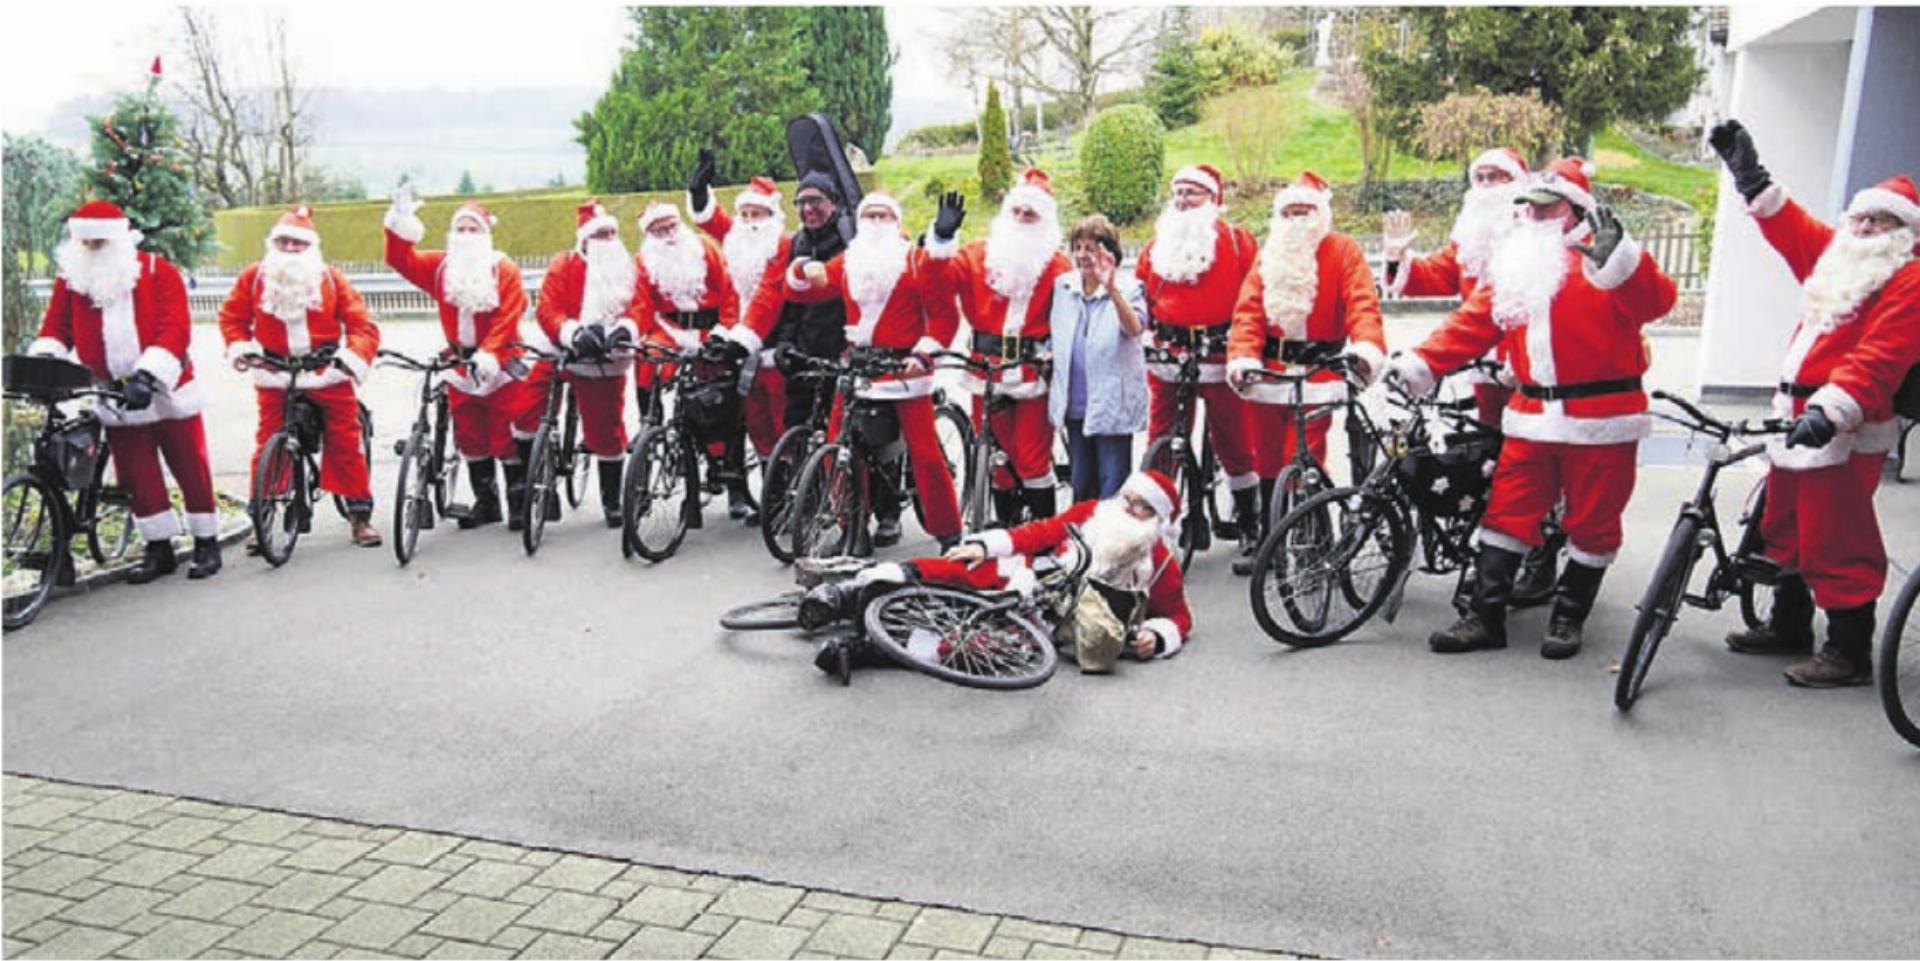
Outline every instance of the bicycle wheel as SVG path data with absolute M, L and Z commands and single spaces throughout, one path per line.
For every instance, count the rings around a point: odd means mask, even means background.
M 1702 550 L 1698 540 L 1700 521 L 1691 515 L 1684 515 L 1675 523 L 1654 574 L 1643 595 L 1625 652 L 1622 657 L 1614 695 L 1615 706 L 1621 711 L 1629 711 L 1638 697 L 1660 643 L 1676 619 L 1693 568 Z
M 840 444 L 828 444 L 820 447 L 810 456 L 796 486 L 792 511 L 793 545 L 791 553 L 795 557 L 831 557 L 849 554 L 865 522 L 865 506 L 860 475 L 852 451 Z
M 580 426 L 576 396 L 570 385 L 566 390 L 562 429 L 559 462 L 566 467 L 562 475 L 567 503 L 570 509 L 577 509 L 584 498 L 588 485 L 592 458 L 582 445 L 579 436 Z
M 1920 747 L 1920 663 L 1920 624 L 1913 617 L 1916 601 L 1920 599 L 1920 570 L 1910 575 L 1890 609 L 1880 639 L 1877 684 L 1883 708 L 1894 729 L 1910 743 Z
M 792 494 L 799 475 L 811 450 L 813 430 L 805 425 L 787 429 L 778 440 L 764 465 L 760 503 L 762 541 L 771 556 L 783 565 L 792 561 Z
M 1059 657 L 1048 632 L 1031 618 L 1019 612 L 1012 600 L 938 587 L 922 586 L 897 590 L 872 601 L 864 614 L 868 636 L 889 658 L 927 674 L 963 686 L 993 689 L 1018 689 L 1036 686 L 1052 676 Z
M 1736 557 L 1756 559 L 1750 564 L 1735 566 L 1744 573 L 1744 567 L 1753 566 L 1763 567 L 1777 574 L 1777 564 L 1760 564 L 1759 559 L 1764 558 L 1765 543 L 1760 531 L 1761 520 L 1764 515 L 1766 481 L 1763 475 L 1748 492 L 1741 518 L 1742 531 L 1736 553 Z M 1758 630 L 1768 623 L 1771 616 L 1773 583 L 1762 584 L 1743 577 L 1738 592 L 1742 618 L 1749 630 Z
M 373 460 L 373 424 L 370 409 L 363 403 L 358 406 L 358 418 L 360 422 L 363 461 L 371 472 Z M 349 512 L 346 498 L 337 494 L 332 494 L 333 505 L 342 519 L 349 519 Z
M 973 498 L 978 494 L 984 499 L 984 491 L 976 491 L 974 485 L 979 481 L 974 476 L 972 457 L 975 439 L 970 418 L 957 404 L 945 403 L 936 408 L 935 417 L 936 435 L 946 468 L 954 481 L 958 502 L 963 507 L 963 516 L 972 517 L 966 510 L 974 506 Z
M 662 562 L 677 551 L 687 531 L 687 512 L 689 500 L 697 495 L 688 479 L 683 459 L 688 452 L 667 427 L 657 426 L 645 431 L 632 447 L 624 473 L 622 503 L 623 553 L 629 557 L 636 553 L 650 561 Z
M 720 624 L 724 629 L 734 631 L 757 631 L 790 629 L 799 627 L 799 606 L 804 593 L 796 591 L 783 594 L 777 597 L 731 608 L 720 616 Z
M 1296 648 L 1324 646 L 1344 638 L 1372 618 L 1386 602 L 1411 557 L 1411 536 L 1395 506 L 1383 495 L 1364 488 L 1348 487 L 1325 490 L 1300 502 L 1269 531 L 1258 552 L 1249 590 L 1255 620 L 1271 638 Z
M 96 564 L 103 566 L 115 563 L 125 557 L 133 542 L 135 530 L 130 495 L 122 487 L 100 487 L 94 499 L 93 525 L 87 531 L 88 549 Z
M 255 465 L 252 494 L 249 508 L 255 539 L 262 557 L 273 567 L 281 566 L 290 558 L 301 532 L 303 514 L 310 509 L 306 489 L 303 458 L 291 435 L 285 431 L 272 435 L 262 449 Z
M 439 517 L 447 519 L 449 506 L 459 501 L 457 495 L 461 482 L 462 462 L 453 443 L 449 405 L 443 388 L 434 398 L 434 406 L 431 453 L 429 461 L 434 509 Z
M 1164 436 L 1153 441 L 1141 459 L 1141 469 L 1158 471 L 1168 477 L 1187 502 L 1182 505 L 1180 527 L 1176 545 L 1180 553 L 1180 565 L 1183 571 L 1188 570 L 1198 541 L 1206 539 L 1211 531 L 1205 531 L 1208 521 L 1199 495 L 1189 487 L 1198 472 L 1190 451 L 1175 451 L 1173 436 Z
M 560 453 L 554 447 L 556 432 L 553 425 L 545 423 L 536 434 L 529 455 L 526 479 L 527 487 L 523 507 L 527 515 L 521 533 L 526 554 L 531 557 L 537 552 L 542 542 L 548 514 L 546 507 L 550 499 L 559 499 L 557 470 Z
M 430 520 L 433 509 L 426 459 L 429 441 L 426 429 L 417 426 L 410 435 L 401 452 L 396 486 L 393 528 L 395 533 L 394 546 L 396 560 L 400 566 L 405 567 L 414 555 L 420 530 Z
M 66 516 L 54 499 L 59 495 L 40 478 L 22 473 L 6 479 L 0 498 L 0 511 L 4 511 L 5 534 L 4 575 L 4 628 L 11 631 L 31 624 L 48 600 L 64 565 L 69 564 L 70 541 Z

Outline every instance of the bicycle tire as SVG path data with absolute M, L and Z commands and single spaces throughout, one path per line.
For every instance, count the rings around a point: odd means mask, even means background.
M 865 523 L 866 505 L 854 452 L 840 444 L 824 444 L 811 454 L 802 470 L 794 495 L 792 557 L 829 557 L 849 554 Z M 829 538 L 823 533 L 830 528 L 838 530 L 837 536 Z
M 406 567 L 416 552 L 419 533 L 423 522 L 422 514 L 433 510 L 429 482 L 424 461 L 428 440 L 423 427 L 415 426 L 402 450 L 397 475 L 393 524 L 395 557 L 399 566 Z
M 436 393 L 433 402 L 432 453 L 431 460 L 433 480 L 433 502 L 436 513 L 441 519 L 448 519 L 448 507 L 457 502 L 456 493 L 460 482 L 461 460 L 453 444 L 449 404 L 443 387 Z
M 1313 493 L 1303 490 L 1308 483 L 1299 464 L 1288 463 L 1274 479 L 1274 491 L 1263 524 L 1260 542 L 1252 547 L 1257 565 L 1265 557 L 1269 562 L 1283 550 L 1290 556 L 1315 549 L 1314 542 L 1330 541 L 1331 525 L 1324 511 L 1303 517 L 1288 527 L 1289 544 L 1271 551 L 1265 551 L 1266 533 L 1280 529 L 1280 521 L 1288 516 Z M 1302 607 L 1302 598 L 1289 593 L 1282 596 L 1281 601 L 1292 621 L 1309 635 L 1317 634 L 1323 627 L 1332 599 L 1330 594 L 1320 599 L 1317 612 Z M 1322 544 L 1321 550 L 1330 545 Z
M 290 432 L 282 431 L 270 436 L 256 460 L 249 511 L 260 556 L 273 568 L 283 566 L 291 556 L 300 536 L 301 512 L 311 509 L 307 498 L 304 456 L 297 450 Z
M 983 529 L 984 524 L 976 524 L 976 520 L 983 520 L 987 512 L 985 491 L 978 489 L 973 460 L 977 439 L 973 430 L 971 418 L 955 403 L 943 403 L 935 409 L 936 436 L 949 473 L 955 484 L 957 499 L 962 508 L 962 517 L 970 529 Z
M 1191 451 L 1175 451 L 1171 435 L 1154 439 L 1141 459 L 1141 470 L 1156 470 L 1167 476 L 1186 501 L 1181 512 L 1182 518 L 1176 540 L 1182 571 L 1190 570 L 1197 540 L 1203 539 L 1201 528 L 1208 524 L 1196 490 L 1189 487 L 1189 481 L 1199 468 L 1194 466 Z
M 800 627 L 799 612 L 800 602 L 804 594 L 796 590 L 776 597 L 730 608 L 720 616 L 720 626 L 726 630 L 743 632 L 794 629 Z
M 59 494 L 41 478 L 22 472 L 7 478 L 0 490 L 0 509 L 4 509 L 4 628 L 10 631 L 25 627 L 37 617 L 50 598 L 63 565 L 70 564 L 71 541 Z M 35 573 L 22 577 L 22 569 Z
M 123 559 L 132 544 L 136 527 L 131 510 L 130 495 L 122 488 L 103 486 L 97 489 L 93 499 L 92 522 L 86 531 L 88 551 L 98 565 L 105 566 Z
M 687 477 L 681 458 L 688 455 L 684 446 L 667 426 L 648 428 L 633 445 L 623 477 L 622 516 L 623 553 L 630 557 L 636 554 L 656 564 L 671 557 L 683 542 L 688 528 L 687 505 L 697 494 Z M 679 500 L 673 499 L 676 489 L 679 493 Z
M 1737 556 L 1758 556 L 1764 553 L 1764 539 L 1759 528 L 1764 514 L 1766 479 L 1764 474 L 1749 491 L 1741 517 L 1742 529 L 1736 552 Z M 1738 592 L 1742 619 L 1749 630 L 1758 630 L 1769 623 L 1772 607 L 1772 585 L 1757 584 L 1743 579 Z
M 1629 711 L 1637 700 L 1660 644 L 1676 619 L 1692 570 L 1702 550 L 1698 540 L 1700 520 L 1684 513 L 1676 522 L 1651 579 L 1642 597 L 1615 685 L 1614 701 L 1618 711 Z
M 1920 624 L 1913 621 L 1914 608 L 1920 597 L 1920 569 L 1910 575 L 1888 611 L 1879 644 L 1876 684 L 1884 712 L 1895 731 L 1912 745 L 1920 746 L 1920 719 L 1915 716 L 1920 710 Z M 1903 692 L 1901 675 L 1903 660 L 1912 677 L 1909 689 Z
M 782 565 L 793 561 L 791 523 L 792 495 L 798 477 L 811 450 L 813 428 L 803 425 L 786 430 L 776 443 L 765 463 L 763 472 L 760 510 L 761 518 L 760 530 L 762 542 L 771 556 Z
M 563 478 L 565 497 L 569 508 L 577 510 L 585 497 L 592 458 L 582 446 L 579 438 L 580 424 L 575 393 L 570 384 L 565 390 L 566 395 L 562 425 L 561 456 L 560 463 L 565 466 L 565 471 L 559 475 Z
M 1345 638 L 1372 619 L 1385 604 L 1411 560 L 1411 534 L 1390 499 L 1381 493 L 1361 486 L 1326 489 L 1300 502 L 1268 532 L 1256 556 L 1248 596 L 1257 624 L 1273 639 L 1294 648 L 1322 647 Z M 1291 621 L 1295 608 L 1289 608 L 1287 585 L 1302 561 L 1287 549 L 1293 526 L 1301 524 L 1320 526 L 1339 535 L 1324 539 L 1322 567 L 1329 568 L 1318 577 L 1335 577 L 1352 583 L 1356 558 L 1371 545 L 1384 559 L 1376 584 L 1361 593 L 1362 604 L 1350 604 L 1344 616 L 1336 621 L 1328 617 L 1336 590 L 1345 601 L 1348 593 L 1335 584 L 1308 585 L 1321 592 L 1329 607 L 1305 622 L 1283 623 L 1268 598 L 1269 583 L 1273 581 L 1280 609 Z M 1308 547 L 1295 540 L 1296 553 Z
M 1001 599 L 943 587 L 915 586 L 890 592 L 868 603 L 864 620 L 869 639 L 892 660 L 938 679 L 969 687 L 1000 690 L 1034 688 L 1051 677 L 1057 667 L 1058 655 L 1048 630 Z M 965 635 L 955 643 L 956 632 Z
M 526 477 L 526 492 L 522 506 L 526 516 L 521 531 L 524 551 L 530 558 L 537 553 L 543 541 L 545 528 L 548 522 L 546 506 L 549 500 L 560 498 L 556 474 L 558 453 L 554 448 L 555 430 L 553 424 L 544 424 L 536 433 L 529 455 Z
M 363 460 L 370 474 L 373 462 L 373 426 L 371 410 L 363 403 L 358 406 L 357 415 L 361 429 L 361 443 Z M 346 497 L 338 494 L 332 494 L 331 499 L 336 511 L 343 520 L 351 520 Z

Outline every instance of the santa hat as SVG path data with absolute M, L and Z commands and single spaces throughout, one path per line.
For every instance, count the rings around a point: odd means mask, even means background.
M 1058 210 L 1050 176 L 1038 168 L 1028 168 L 1021 176 L 1019 182 L 1006 193 L 1001 209 L 1006 212 L 1016 206 L 1030 207 L 1044 219 L 1057 220 Z
M 490 214 L 483 205 L 475 201 L 468 201 L 461 204 L 456 210 L 452 216 L 450 224 L 456 227 L 462 219 L 470 219 L 476 222 L 484 232 L 490 232 L 492 227 L 497 223 L 497 219 Z
M 1177 520 L 1180 502 L 1177 486 L 1168 476 L 1157 470 L 1148 469 L 1134 472 L 1122 483 L 1121 491 L 1132 493 L 1147 503 L 1164 524 L 1170 524 Z
M 584 242 L 591 235 L 607 228 L 618 229 L 618 220 L 602 204 L 598 198 L 591 198 L 579 205 L 576 210 L 576 241 Z
M 1216 203 L 1223 199 L 1223 179 L 1219 170 L 1211 165 L 1199 164 L 1185 167 L 1176 172 L 1170 181 L 1173 186 L 1185 183 L 1200 187 L 1208 191 L 1213 197 Z
M 1310 171 L 1304 171 L 1287 186 L 1276 192 L 1273 201 L 1273 212 L 1277 217 L 1288 206 L 1299 204 L 1309 204 L 1325 212 L 1330 208 L 1331 187 L 1322 177 Z
M 93 200 L 77 208 L 67 221 L 68 230 L 71 237 L 77 240 L 103 240 L 116 239 L 127 234 L 131 230 L 130 222 L 122 209 L 107 200 Z
M 1563 198 L 1583 210 L 1591 211 L 1596 205 L 1591 189 L 1590 177 L 1594 169 L 1591 163 L 1577 156 L 1568 156 L 1557 160 L 1534 176 L 1529 188 L 1518 200 L 1526 202 L 1550 204 Z
M 663 219 L 671 218 L 678 221 L 680 214 L 678 208 L 671 204 L 656 201 L 649 204 L 641 213 L 636 221 L 643 232 L 652 225 Z
M 767 177 L 758 176 L 751 178 L 747 187 L 734 198 L 734 206 L 737 214 L 743 206 L 754 205 L 764 207 L 777 217 L 781 214 L 780 198 L 777 186 L 774 181 Z
M 903 219 L 902 207 L 897 200 L 887 193 L 876 191 L 865 195 L 859 205 L 857 214 L 862 215 L 871 208 L 878 207 L 892 211 L 896 219 Z
M 1856 192 L 1846 211 L 1849 216 L 1869 212 L 1885 212 L 1899 218 L 1908 229 L 1920 231 L 1920 193 L 1912 179 L 1903 174 L 1897 174 L 1872 187 Z
M 1523 157 L 1515 150 L 1505 147 L 1499 147 L 1485 151 L 1474 159 L 1468 166 L 1469 175 L 1474 170 L 1485 167 L 1491 167 L 1504 170 L 1517 181 L 1525 181 L 1529 175 L 1529 169 Z
M 269 232 L 266 240 L 270 243 L 282 237 L 291 238 L 304 241 L 310 245 L 319 245 L 319 236 L 312 220 L 312 209 L 304 205 L 294 207 L 282 214 Z

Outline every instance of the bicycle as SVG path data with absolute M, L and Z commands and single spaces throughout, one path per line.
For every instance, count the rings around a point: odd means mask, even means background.
M 642 343 L 632 348 L 636 362 L 672 366 L 671 374 L 658 380 L 643 416 L 643 429 L 629 446 L 623 474 L 621 504 L 623 557 L 638 555 L 656 564 L 674 555 L 701 512 L 703 494 L 722 494 L 738 469 L 747 481 L 759 473 L 756 454 L 738 438 L 738 362 L 722 361 L 703 351 L 688 355 L 656 343 Z M 709 447 L 721 437 L 743 445 L 740 466 L 728 465 L 726 454 L 714 454 Z M 755 510 L 760 506 L 748 485 L 748 503 Z M 672 393 L 676 399 L 670 414 L 666 409 L 666 395 Z M 706 464 L 704 485 L 701 464 Z
M 961 686 L 1000 690 L 1029 689 L 1047 681 L 1057 668 L 1059 656 L 1048 625 L 1062 620 L 1077 597 L 1091 564 L 1091 554 L 1078 531 L 1070 529 L 1069 561 L 1053 555 L 1036 560 L 1036 587 L 1026 595 L 1015 591 L 976 592 L 922 583 L 908 583 L 868 600 L 856 626 L 840 622 L 807 629 L 807 634 L 826 631 L 816 663 L 827 662 L 844 687 L 850 683 L 853 667 L 869 652 L 876 651 L 888 661 Z M 727 610 L 719 619 L 723 629 L 739 632 L 804 628 L 799 613 L 803 590 Z M 868 565 L 839 558 L 813 568 L 826 576 L 850 577 Z
M 317 459 L 321 451 L 322 413 L 298 385 L 300 375 L 322 372 L 334 363 L 334 350 L 326 349 L 298 358 L 285 358 L 267 352 L 242 358 L 242 368 L 261 367 L 288 374 L 289 382 L 283 391 L 282 426 L 263 445 L 256 460 L 248 510 L 259 554 L 273 567 L 281 567 L 290 558 L 300 536 L 311 529 L 312 507 L 323 494 L 316 484 L 319 473 Z M 364 403 L 358 403 L 363 458 L 371 465 L 373 427 L 371 414 Z M 350 515 L 344 496 L 333 494 L 333 505 L 343 519 Z
M 1288 358 L 1289 368 L 1277 371 L 1260 368 L 1246 371 L 1248 381 L 1287 384 L 1291 389 L 1290 410 L 1294 413 L 1290 420 L 1294 443 L 1294 455 L 1274 478 L 1271 500 L 1256 532 L 1242 531 L 1242 544 L 1246 545 L 1249 563 L 1245 570 L 1236 564 L 1234 573 L 1252 573 L 1254 558 L 1279 520 L 1290 512 L 1294 505 L 1332 487 L 1330 476 L 1314 455 L 1309 444 L 1308 424 L 1330 419 L 1336 407 L 1350 403 L 1352 389 L 1357 386 L 1350 376 L 1351 363 L 1337 353 L 1319 353 L 1312 358 L 1305 351 L 1298 357 Z M 1339 404 L 1316 404 L 1309 410 L 1305 400 L 1305 387 L 1312 377 L 1322 372 L 1339 373 L 1349 389 L 1348 400 Z M 1295 532 L 1307 535 L 1309 521 L 1303 520 Z M 1350 414 L 1348 420 L 1350 425 L 1357 419 Z
M 71 539 L 84 534 L 89 555 L 97 566 L 122 559 L 131 545 L 134 527 L 129 491 L 105 481 L 110 458 L 101 419 L 90 409 L 67 414 L 59 404 L 90 397 L 116 403 L 122 398 L 117 388 L 96 388 L 87 367 L 58 358 L 17 355 L 4 358 L 5 398 L 43 407 L 32 445 L 32 460 L 24 470 L 6 478 L 0 497 L 0 511 L 4 511 L 4 629 L 16 630 L 33 623 L 56 587 L 72 586 L 77 574 Z
M 395 441 L 393 450 L 399 458 L 393 523 L 395 555 L 399 565 L 405 567 L 415 554 L 419 532 L 433 528 L 438 519 L 460 519 L 472 508 L 455 502 L 461 475 L 461 460 L 453 448 L 448 390 L 443 373 L 465 367 L 465 361 L 446 353 L 424 362 L 394 350 L 377 350 L 377 365 L 402 368 L 423 374 L 415 420 L 406 438 Z
M 1910 572 L 1888 612 L 1879 643 L 1876 684 L 1884 712 L 1896 732 L 1913 745 L 1920 746 L 1920 663 L 1920 622 L 1913 618 L 1914 607 L 1920 599 L 1920 567 Z
M 1731 596 L 1739 599 L 1741 614 L 1749 628 L 1757 629 L 1766 623 L 1770 604 L 1760 589 L 1773 587 L 1781 576 L 1778 564 L 1765 556 L 1760 527 L 1765 505 L 1765 477 L 1754 483 L 1739 521 L 1739 538 L 1731 555 L 1725 549 L 1714 498 L 1715 485 L 1723 469 L 1766 452 L 1766 444 L 1756 443 L 1734 451 L 1729 445 L 1733 439 L 1782 433 L 1789 429 L 1792 421 L 1772 417 L 1756 423 L 1743 420 L 1730 423 L 1717 420 L 1686 400 L 1657 389 L 1650 396 L 1679 408 L 1685 416 L 1677 417 L 1661 411 L 1649 412 L 1656 417 L 1712 439 L 1705 470 L 1694 497 L 1682 505 L 1652 578 L 1642 596 L 1616 681 L 1614 699 L 1618 711 L 1629 711 L 1638 698 L 1660 644 L 1676 620 L 1682 603 L 1708 610 L 1719 610 Z M 1694 568 L 1704 551 L 1712 550 L 1715 563 L 1700 594 L 1686 592 Z
M 1176 366 L 1174 427 L 1151 441 L 1140 461 L 1140 469 L 1159 471 L 1186 493 L 1177 545 L 1183 571 L 1189 568 L 1194 552 L 1209 549 L 1214 538 L 1237 540 L 1240 536 L 1230 499 L 1223 507 L 1216 498 L 1221 494 L 1230 494 L 1213 448 L 1211 431 L 1200 425 L 1202 437 L 1199 456 L 1195 456 L 1190 435 L 1198 421 L 1198 392 L 1202 350 L 1175 350 L 1149 345 L 1145 350 L 1147 363 Z
M 996 386 L 1004 372 L 1037 363 L 1032 359 L 993 357 L 975 358 L 969 353 L 942 350 L 933 353 L 941 368 L 965 371 L 975 374 L 985 384 L 981 399 L 981 422 L 976 430 L 970 417 L 964 479 L 957 475 L 963 526 L 970 531 L 986 530 L 994 521 L 991 511 L 992 478 L 998 471 L 1011 470 L 1011 457 L 1001 446 L 996 433 L 991 427 L 991 419 L 999 406 L 1010 403 L 997 395 Z M 1057 484 L 1061 478 L 1062 464 L 1049 464 L 1050 474 Z
M 535 362 L 551 365 L 542 417 L 532 440 L 526 470 L 526 493 L 519 507 L 523 513 L 521 528 L 523 548 L 528 557 L 535 555 L 542 544 L 546 523 L 559 517 L 559 500 L 563 492 L 570 508 L 577 508 L 583 498 L 591 458 L 579 436 L 577 401 L 571 382 L 560 374 L 561 367 L 578 359 L 569 348 L 551 352 L 533 344 L 517 343 L 511 346 L 535 357 Z M 625 351 L 617 346 L 613 351 Z

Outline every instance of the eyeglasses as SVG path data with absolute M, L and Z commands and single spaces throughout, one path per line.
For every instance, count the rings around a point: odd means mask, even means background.
M 1886 231 L 1898 228 L 1902 222 L 1893 214 L 1881 211 L 1865 211 L 1850 215 L 1849 220 L 1852 225 L 1864 227 L 1870 227 L 1880 231 Z
M 828 198 L 821 196 L 806 196 L 796 198 L 796 203 L 798 207 L 805 208 L 814 208 L 831 205 L 832 201 Z

